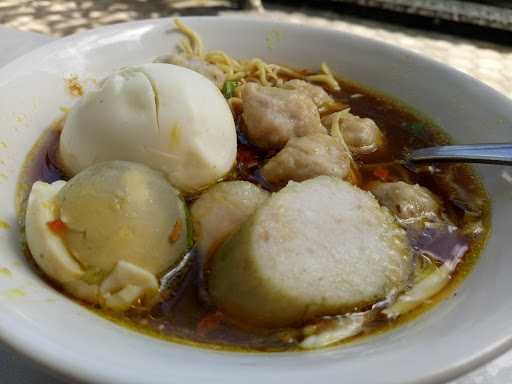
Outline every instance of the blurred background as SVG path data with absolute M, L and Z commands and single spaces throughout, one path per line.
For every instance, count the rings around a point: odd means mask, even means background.
M 257 17 L 280 19 L 292 22 L 337 29 L 388 42 L 423 54 L 452 66 L 484 82 L 512 98 L 512 1 L 494 0 L 318 0 L 128 0 L 113 1 L 105 0 L 35 0 L 0 0 L 0 25 L 14 28 L 23 31 L 30 31 L 57 37 L 63 36 L 99 26 L 133 20 L 183 15 L 249 14 Z

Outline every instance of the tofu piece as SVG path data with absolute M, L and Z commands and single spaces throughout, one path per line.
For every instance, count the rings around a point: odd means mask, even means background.
M 268 192 L 247 181 L 230 181 L 228 182 L 222 182 L 214 186 L 204 193 L 201 196 L 191 207 L 190 211 L 195 233 L 197 238 L 197 245 L 199 250 L 206 258 L 213 253 L 222 243 L 227 238 L 239 229 L 240 225 L 252 215 L 256 208 L 264 202 L 269 196 Z
M 322 87 L 307 82 L 303 80 L 298 79 L 294 79 L 288 81 L 284 83 L 283 88 L 302 92 L 311 97 L 316 106 L 319 107 L 334 102 L 333 98 L 327 94 L 327 93 Z
M 433 219 L 437 219 L 440 215 L 442 211 L 442 206 L 439 199 L 429 190 L 417 184 L 408 184 L 402 181 L 386 183 L 376 181 L 369 184 L 369 190 L 374 194 L 381 204 L 389 209 L 399 218 L 403 220 L 427 218 Z
M 242 88 L 243 116 L 245 124 L 245 132 L 250 142 L 264 149 L 282 149 L 291 137 L 300 137 L 315 133 L 326 133 L 325 129 L 322 125 L 317 107 L 309 96 L 302 92 L 272 87 L 263 87 L 254 83 L 248 83 Z
M 404 289 L 412 269 L 412 254 L 404 231 L 396 222 L 388 210 L 381 207 L 371 193 L 363 191 L 349 183 L 333 177 L 321 176 L 300 183 L 290 182 L 286 187 L 263 203 L 237 233 L 224 243 L 212 259 L 208 283 L 211 297 L 221 310 L 239 321 L 257 326 L 270 327 L 300 326 L 305 321 L 324 315 L 337 315 L 356 312 L 386 298 L 391 294 Z
M 313 178 L 317 176 L 324 175 L 338 177 L 343 179 L 348 176 L 351 170 L 351 161 L 350 156 L 342 146 L 332 137 L 326 134 L 319 133 L 297 138 L 290 139 L 284 148 L 267 162 L 261 170 L 262 176 L 268 181 L 276 185 L 282 185 L 291 180 L 296 181 L 301 181 Z

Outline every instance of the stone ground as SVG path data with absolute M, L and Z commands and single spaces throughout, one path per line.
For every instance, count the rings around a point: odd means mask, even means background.
M 306 11 L 299 9 L 274 7 L 266 12 L 252 12 L 256 17 L 271 18 L 341 30 L 387 42 L 415 51 L 452 66 L 484 82 L 506 95 L 512 98 L 512 48 L 484 42 L 472 40 L 431 32 L 421 31 L 380 22 L 368 21 L 332 13 L 316 11 L 310 8 Z M 250 4 L 250 1 L 202 0 L 120 0 L 116 1 L 100 0 L 52 0 L 0 0 L 0 25 L 11 27 L 21 30 L 37 32 L 58 37 L 104 25 L 133 20 L 164 17 L 181 14 L 209 14 L 226 13 L 226 7 L 232 6 L 231 12 L 242 3 Z
M 191 5 L 207 6 L 202 9 L 202 13 L 213 13 L 221 7 L 235 3 L 230 1 L 192 0 L 185 1 L 179 0 L 125 0 L 117 1 L 99 0 L 93 1 L 89 0 L 81 1 L 57 0 L 50 1 L 46 0 L 31 1 L 27 0 L 0 0 L 0 24 L 20 29 L 47 34 L 54 36 L 62 36 L 103 25 L 133 20 L 164 17 L 174 15 L 180 12 L 195 13 Z

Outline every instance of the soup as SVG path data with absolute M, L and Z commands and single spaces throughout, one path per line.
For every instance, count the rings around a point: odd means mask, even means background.
M 78 269 L 90 269 L 80 276 L 80 282 L 95 289 L 92 299 L 84 290 L 47 272 L 54 268 L 38 258 L 28 235 L 27 255 L 48 283 L 105 317 L 142 332 L 173 341 L 229 350 L 280 351 L 312 349 L 351 341 L 392 328 L 414 318 L 453 293 L 475 264 L 489 231 L 489 200 L 472 167 L 456 164 L 436 164 L 411 170 L 402 160 L 411 149 L 450 143 L 450 139 L 434 124 L 398 102 L 349 81 L 333 77 L 327 65 L 318 73 L 269 64 L 257 59 L 238 61 L 220 52 L 203 53 L 199 38 L 184 26 L 178 25 L 187 36 L 181 53 L 165 59 L 167 66 L 184 66 L 201 73 L 220 89 L 232 113 L 234 146 L 219 145 L 224 155 L 231 153 L 237 159 L 221 177 L 210 171 L 188 180 L 195 168 L 214 161 L 222 168 L 222 160 L 190 157 L 187 163 L 174 162 L 172 166 L 181 169 L 160 168 L 161 161 L 150 160 L 150 168 L 162 171 L 165 177 L 125 161 L 146 162 L 122 156 L 100 160 L 124 160 L 83 167 L 79 161 L 62 155 L 63 139 L 71 149 L 74 143 L 62 135 L 73 121 L 80 126 L 79 114 L 67 115 L 46 131 L 27 158 L 19 184 L 20 221 L 32 220 L 26 209 L 29 192 L 35 182 L 70 181 L 57 190 L 60 218 L 48 221 L 49 231 L 67 247 Z M 89 191 L 94 201 L 84 211 L 67 204 L 68 200 L 87 198 L 82 191 L 102 178 L 102 172 L 117 181 L 100 193 L 119 193 L 118 186 L 126 182 L 127 203 L 143 217 L 148 207 L 139 207 L 139 197 L 130 195 L 141 185 L 149 185 L 143 192 L 158 203 L 136 237 L 155 239 L 143 244 L 141 254 L 165 237 L 165 248 L 153 251 L 162 254 L 163 267 L 131 255 L 125 260 L 161 278 L 168 270 L 176 271 L 171 284 L 150 297 L 153 280 L 141 272 L 109 263 L 97 262 L 83 244 L 85 235 L 76 235 L 73 220 L 86 227 L 89 223 L 74 217 L 95 209 L 102 216 L 95 190 Z M 198 142 L 187 138 L 176 122 L 168 135 L 173 143 Z M 133 91 L 114 81 L 145 82 L 135 71 L 111 82 L 125 93 Z M 135 254 L 139 239 L 124 237 L 110 255 L 129 244 Z M 150 228 L 164 222 L 169 233 L 161 236 Z M 155 110 L 165 108 L 167 94 L 160 93 Z M 101 239 L 101 253 L 114 242 L 113 238 Z M 210 119 L 223 122 L 224 117 L 208 110 Z M 98 231 L 98 239 L 110 230 L 109 222 Z M 103 113 L 91 101 L 83 108 L 94 108 L 96 114 Z M 157 78 L 156 69 L 149 66 L 145 73 Z M 158 207 L 164 207 L 173 214 L 158 213 Z M 213 148 L 218 137 L 212 135 L 209 142 Z M 332 262 L 324 256 L 333 248 Z M 120 306 L 119 297 L 132 299 Z M 108 102 L 108 93 L 99 98 Z M 93 237 L 94 229 L 84 232 Z M 204 183 L 209 176 L 216 181 Z M 118 283 L 125 278 L 130 284 Z

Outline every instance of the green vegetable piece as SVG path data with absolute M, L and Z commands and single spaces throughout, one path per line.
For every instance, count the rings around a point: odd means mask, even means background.
M 195 233 L 191 217 L 190 208 L 185 204 L 186 225 L 187 233 L 187 240 L 186 242 L 187 246 L 187 250 L 189 250 L 193 247 L 195 242 L 194 238 Z
M 227 100 L 228 99 L 232 97 L 236 89 L 239 85 L 240 84 L 239 81 L 233 80 L 228 80 L 226 81 L 225 82 L 222 91 L 222 92 Z
M 425 128 L 425 126 L 423 123 L 417 122 L 413 122 L 415 123 L 410 124 L 410 128 L 415 134 L 419 134 L 423 132 Z

